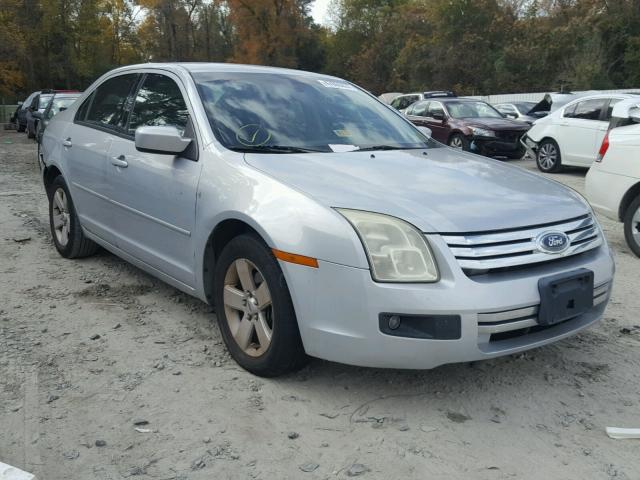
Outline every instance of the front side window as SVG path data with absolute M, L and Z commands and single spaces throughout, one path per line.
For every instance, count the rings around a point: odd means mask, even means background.
M 273 151 L 279 148 L 286 153 L 291 153 L 293 149 L 327 152 L 363 149 L 382 146 L 386 149 L 425 148 L 437 145 L 425 137 L 408 122 L 371 96 L 346 81 L 318 76 L 244 72 L 205 72 L 194 74 L 196 84 L 214 134 L 225 147 L 237 151 Z
M 121 129 L 124 125 L 127 99 L 138 80 L 138 74 L 125 74 L 110 79 L 101 84 L 96 90 L 85 120 L 86 122 L 109 128 Z
M 590 120 L 599 120 L 601 115 L 602 110 L 604 107 L 607 99 L 592 99 L 579 102 L 576 104 L 575 111 L 573 114 L 573 118 L 579 119 Z
M 437 118 L 443 118 L 445 114 L 444 109 L 441 103 L 437 102 L 431 102 L 428 109 L 428 116 L 429 116 L 433 118 L 439 117 Z
M 162 74 L 147 74 L 144 81 L 137 94 L 129 122 L 128 133 L 133 135 L 139 126 L 175 126 L 183 134 L 187 124 L 189 115 L 182 93 L 174 80 Z
M 448 109 L 451 117 L 459 119 L 464 118 L 504 118 L 495 108 L 484 102 L 480 101 L 452 101 L 446 103 Z

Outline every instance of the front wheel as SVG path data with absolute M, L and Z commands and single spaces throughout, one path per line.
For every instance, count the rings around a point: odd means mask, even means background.
M 559 171 L 562 167 L 560 150 L 558 145 L 553 139 L 545 139 L 539 144 L 536 161 L 539 170 L 546 173 L 554 173 Z
M 468 151 L 469 149 L 469 143 L 467 139 L 462 134 L 456 133 L 451 136 L 448 141 L 448 145 L 453 148 Z
M 269 248 L 257 236 L 244 234 L 233 239 L 225 246 L 216 262 L 214 278 L 216 313 L 223 339 L 231 355 L 239 365 L 250 372 L 263 377 L 273 377 L 297 370 L 305 364 L 307 359 L 302 345 L 295 313 L 286 282 L 277 260 Z
M 92 255 L 98 248 L 97 244 L 85 237 L 66 183 L 61 175 L 54 179 L 48 190 L 50 225 L 53 241 L 55 246 L 60 255 L 66 258 L 77 258 Z
M 631 203 L 626 212 L 624 218 L 624 232 L 627 243 L 636 256 L 640 257 L 640 195 Z

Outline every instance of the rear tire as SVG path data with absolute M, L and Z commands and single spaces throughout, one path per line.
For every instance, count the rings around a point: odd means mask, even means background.
M 547 173 L 555 173 L 560 171 L 562 167 L 562 162 L 560 150 L 558 144 L 552 139 L 545 139 L 539 144 L 536 159 L 536 164 L 540 171 Z
M 222 337 L 232 357 L 241 367 L 258 376 L 273 377 L 294 371 L 304 366 L 308 359 L 304 351 L 293 306 L 287 284 L 279 264 L 271 251 L 258 236 L 243 234 L 234 238 L 225 246 L 215 264 L 214 281 L 216 313 Z
M 89 256 L 95 253 L 99 247 L 84 235 L 70 194 L 66 183 L 61 175 L 60 175 L 53 180 L 47 191 L 49 199 L 49 207 L 50 227 L 53 240 L 56 249 L 60 255 L 66 258 L 79 258 Z
M 627 243 L 630 248 L 636 256 L 640 257 L 640 196 L 635 198 L 635 199 L 627 209 L 624 218 L 624 232 Z

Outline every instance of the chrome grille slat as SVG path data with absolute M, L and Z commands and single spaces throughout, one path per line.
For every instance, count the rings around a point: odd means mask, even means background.
M 583 217 L 541 226 L 501 232 L 482 233 L 474 234 L 470 233 L 457 235 L 453 234 L 442 235 L 462 269 L 475 273 L 497 269 L 522 266 L 561 259 L 596 248 L 602 244 L 602 235 L 592 216 L 589 214 Z M 536 238 L 541 234 L 550 231 L 562 231 L 569 237 L 570 247 L 562 253 L 546 253 L 539 250 L 536 244 Z
M 488 335 L 531 327 L 538 325 L 537 320 L 539 305 L 534 305 L 511 310 L 492 312 L 483 312 L 477 314 L 478 324 L 478 334 L 488 334 Z M 605 283 L 594 287 L 594 297 L 593 304 L 596 306 L 605 301 L 610 287 L 610 283 Z
M 568 222 L 559 222 L 540 227 L 519 229 L 514 231 L 485 233 L 483 234 L 463 234 L 459 235 L 453 234 L 445 234 L 441 236 L 447 244 L 459 246 L 471 246 L 485 244 L 500 243 L 521 240 L 524 238 L 534 238 L 544 231 L 561 229 L 563 231 L 568 232 L 589 226 L 594 223 L 590 214 L 585 217 Z

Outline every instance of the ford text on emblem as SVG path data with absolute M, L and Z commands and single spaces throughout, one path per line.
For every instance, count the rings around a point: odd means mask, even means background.
M 551 254 L 564 252 L 570 245 L 570 241 L 567 235 L 562 232 L 542 232 L 536 239 L 536 244 L 539 250 L 542 252 Z

